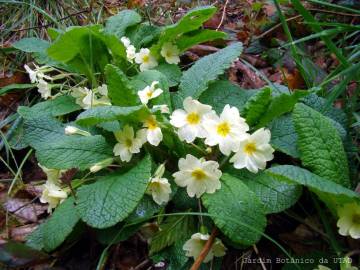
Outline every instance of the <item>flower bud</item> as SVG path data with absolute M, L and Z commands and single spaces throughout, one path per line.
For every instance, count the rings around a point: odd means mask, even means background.
M 107 167 L 112 164 L 113 160 L 113 158 L 110 158 L 106 159 L 90 167 L 90 172 L 94 173 L 99 171 L 102 170 L 102 169 Z
M 88 132 L 80 129 L 74 126 L 66 126 L 65 129 L 65 134 L 68 135 L 73 135 L 75 134 L 85 136 L 90 136 L 92 135 Z

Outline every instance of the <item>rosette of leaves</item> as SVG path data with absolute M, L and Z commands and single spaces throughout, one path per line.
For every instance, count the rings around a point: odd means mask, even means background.
M 113 156 L 114 139 L 112 133 L 128 124 L 141 128 L 143 120 L 152 113 L 148 107 L 140 103 L 137 92 L 157 80 L 163 91 L 162 97 L 153 100 L 153 104 L 167 105 L 170 111 L 181 106 L 183 100 L 190 96 L 212 106 L 218 113 L 227 103 L 238 108 L 252 129 L 263 127 L 269 128 L 273 134 L 271 143 L 276 150 L 286 155 L 288 163 L 284 165 L 271 164 L 265 171 L 256 174 L 234 169 L 229 165 L 222 166 L 221 189 L 212 194 L 204 194 L 201 199 L 206 223 L 218 227 L 227 243 L 236 247 L 248 247 L 259 241 L 264 234 L 268 214 L 281 212 L 295 204 L 305 187 L 314 193 L 330 207 L 343 202 L 358 200 L 358 195 L 351 191 L 347 157 L 340 131 L 346 132 L 346 128 L 334 116 L 343 112 L 323 114 L 321 109 L 309 101 L 308 91 L 286 92 L 273 85 L 262 89 L 244 90 L 229 81 L 219 78 L 242 53 L 242 44 L 235 42 L 199 60 L 186 70 L 181 70 L 179 66 L 166 64 L 160 55 L 161 46 L 167 42 L 177 45 L 181 53 L 196 44 L 226 37 L 222 32 L 205 29 L 201 26 L 217 11 L 214 7 L 202 7 L 190 11 L 175 24 L 163 27 L 146 24 L 136 11 L 125 10 L 107 20 L 106 26 L 97 25 L 74 27 L 63 30 L 52 29 L 49 33 L 52 42 L 31 38 L 20 41 L 13 47 L 32 53 L 38 64 L 45 64 L 77 75 L 74 80 L 86 81 L 88 87 L 96 87 L 103 83 L 107 84 L 111 105 L 91 108 L 82 112 L 74 98 L 66 93 L 48 101 L 41 102 L 31 107 L 20 107 L 18 111 L 23 120 L 19 137 L 24 143 L 23 147 L 33 147 L 39 162 L 45 167 L 65 170 L 78 169 L 73 185 L 73 195 L 63 202 L 54 212 L 28 239 L 28 246 L 50 252 L 56 250 L 66 241 L 74 241 L 79 234 L 88 232 L 84 228 L 88 226 L 96 229 L 101 239 L 108 244 L 125 240 L 139 230 L 140 226 L 146 222 L 157 221 L 161 230 L 152 236 L 150 251 L 153 256 L 174 258 L 173 265 L 177 269 L 186 264 L 187 259 L 179 244 L 188 239 L 198 226 L 196 216 L 200 215 L 197 202 L 183 194 L 183 190 L 173 188 L 172 201 L 166 207 L 157 205 L 145 194 L 150 178 L 160 163 L 176 164 L 178 159 L 188 153 L 198 156 L 206 151 L 204 145 L 200 144 L 196 147 L 181 142 L 169 126 L 166 117 L 157 112 L 162 125 L 164 136 L 163 142 L 157 147 L 146 147 L 127 164 L 115 159 L 116 169 L 112 166 L 95 174 L 87 180 L 87 174 L 90 167 Z M 158 67 L 142 72 L 126 60 L 126 49 L 119 39 L 127 35 L 136 48 L 148 47 L 160 63 Z M 69 123 L 89 132 L 91 136 L 65 135 L 64 128 Z M 170 165 L 167 174 L 173 173 L 176 169 Z M 172 217 L 160 217 L 164 214 L 177 214 Z M 322 99 L 314 95 L 312 99 Z

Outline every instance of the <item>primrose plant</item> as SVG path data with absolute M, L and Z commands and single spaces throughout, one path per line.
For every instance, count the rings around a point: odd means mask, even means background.
M 18 112 L 23 119 L 19 136 L 22 148 L 31 147 L 35 150 L 37 160 L 47 176 L 40 201 L 47 204 L 50 217 L 29 236 L 27 243 L 30 247 L 50 252 L 60 248 L 64 242 L 74 241 L 87 232 L 85 225 L 93 228 L 94 234 L 101 244 L 110 245 L 127 239 L 136 233 L 143 233 L 149 241 L 151 258 L 156 262 L 165 260 L 175 269 L 181 269 L 198 258 L 210 236 L 210 231 L 217 231 L 217 236 L 202 262 L 221 261 L 229 246 L 245 248 L 260 241 L 266 226 L 266 215 L 281 212 L 295 204 L 306 186 L 315 199 L 326 205 L 338 223 L 340 235 L 360 238 L 359 196 L 353 191 L 346 150 L 343 143 L 348 139 L 346 118 L 341 110 L 327 106 L 325 101 L 313 91 L 290 91 L 284 86 L 270 85 L 262 89 L 243 90 L 225 78 L 224 73 L 242 54 L 242 43 L 225 41 L 227 34 L 201 27 L 216 12 L 215 7 L 202 7 L 190 11 L 175 24 L 159 27 L 145 23 L 135 11 L 125 10 L 107 20 L 106 26 L 96 25 L 69 28 L 65 30 L 49 29 L 50 42 L 33 38 L 24 39 L 14 44 L 15 48 L 27 51 L 31 48 L 36 64 L 29 64 L 24 67 L 44 100 L 30 107 L 19 107 Z M 218 39 L 223 48 L 198 60 L 189 68 L 180 68 L 180 58 L 187 49 L 197 44 Z M 150 224 L 154 229 L 149 233 L 144 233 Z

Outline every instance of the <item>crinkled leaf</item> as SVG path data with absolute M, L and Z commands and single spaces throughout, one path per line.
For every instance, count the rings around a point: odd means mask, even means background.
M 234 84 L 229 81 L 217 81 L 211 84 L 210 84 L 208 89 L 201 95 L 199 99 L 202 103 L 211 105 L 217 113 L 221 113 L 223 109 L 226 104 L 237 107 L 241 112 L 246 104 L 250 97 L 257 93 L 257 90 L 247 90 L 240 88 Z
M 124 106 L 130 106 L 139 104 L 139 99 L 135 90 L 130 83 L 126 76 L 121 70 L 121 69 L 113 65 L 108 64 L 105 69 L 106 80 L 108 87 L 108 95 L 110 98 L 113 105 Z
M 275 149 L 282 152 L 295 158 L 299 158 L 300 156 L 297 146 L 297 135 L 294 126 L 291 114 L 286 114 L 275 119 L 269 124 L 269 128 L 271 132 L 271 139 L 270 143 Z
M 238 170 L 231 167 L 226 170 L 226 172 L 243 181 L 257 196 L 260 199 L 264 206 L 266 214 L 275 213 L 281 212 L 295 204 L 299 198 L 302 192 L 302 189 L 300 185 L 293 183 L 287 183 L 279 180 L 274 177 L 269 175 L 262 172 L 255 174 L 245 170 Z
M 213 54 L 204 57 L 197 61 L 194 65 L 184 72 L 180 82 L 179 91 L 179 95 L 184 99 L 189 96 L 197 99 L 207 88 L 209 84 L 217 79 L 219 75 L 223 74 L 226 69 L 239 57 L 241 53 L 243 48 L 242 43 L 237 42 L 232 44 L 225 48 L 220 50 Z
M 45 167 L 57 169 L 68 169 L 73 168 L 86 169 L 97 163 L 113 156 L 112 147 L 106 142 L 104 137 L 97 135 L 95 136 L 63 136 L 54 141 L 53 139 L 49 139 L 43 143 L 36 145 L 36 156 L 39 162 Z
M 138 121 L 145 118 L 149 113 L 148 109 L 142 105 L 126 107 L 113 106 L 109 106 L 95 107 L 87 110 L 78 115 L 76 122 L 77 124 L 86 126 L 95 125 L 99 123 L 112 121 L 116 120 L 131 121 Z
M 74 198 L 70 197 L 58 206 L 54 212 L 42 228 L 43 232 L 43 241 L 45 250 L 49 252 L 55 249 L 61 245 L 70 234 L 73 230 L 73 229 L 80 219 L 80 218 L 75 210 L 74 202 Z
M 26 237 L 26 245 L 32 248 L 37 250 L 41 250 L 44 249 L 43 232 L 44 227 L 45 223 L 41 223 L 37 228 Z
M 35 118 L 25 119 L 24 124 L 24 139 L 26 143 L 27 143 L 36 149 L 40 145 L 41 145 L 60 140 L 65 136 L 64 131 L 64 127 L 62 123 L 57 120 L 53 118 L 47 117 L 39 117 Z
M 162 63 L 154 69 L 159 71 L 167 77 L 169 87 L 172 87 L 177 85 L 180 81 L 180 79 L 182 75 L 182 73 L 180 69 L 177 65 L 173 64 L 170 64 Z
M 37 52 L 41 52 L 46 51 L 50 44 L 48 41 L 33 37 L 29 37 L 31 38 L 24 38 L 12 44 L 12 48 L 13 47 L 19 50 L 30 53 Z
M 125 35 L 125 32 L 128 27 L 132 26 L 141 22 L 141 17 L 136 11 L 132 10 L 122 10 L 117 14 L 113 16 L 112 16 L 107 20 L 105 28 L 105 32 L 107 33 L 116 35 L 119 39 Z
M 131 40 L 131 44 L 135 46 L 135 47 L 139 49 L 143 47 L 145 47 L 160 35 L 161 31 L 161 28 L 157 26 L 153 25 L 143 24 L 139 24 L 141 25 L 136 25 L 128 28 L 126 32 L 126 36 Z
M 41 116 L 41 117 L 46 116 L 50 116 L 54 117 L 68 114 L 75 111 L 81 110 L 81 107 L 75 103 L 75 99 L 71 96 L 67 95 L 63 95 L 54 99 L 49 100 L 38 103 L 31 107 L 26 107 L 22 106 L 18 109 L 21 114 L 24 118 L 35 118 Z
M 274 177 L 279 180 L 291 182 L 296 183 L 303 185 L 307 187 L 314 192 L 318 194 L 326 194 L 332 196 L 334 196 L 339 203 L 347 201 L 350 202 L 356 199 L 360 199 L 359 195 L 351 190 L 346 188 L 327 179 L 314 174 L 307 170 L 296 166 L 290 165 L 283 165 L 279 166 L 276 166 L 268 169 L 264 172 Z
M 126 218 L 136 207 L 145 193 L 151 173 L 151 161 L 149 157 L 146 157 L 130 170 L 126 173 L 120 172 L 115 172 L 99 179 L 95 182 L 91 184 L 82 186 L 78 190 L 78 203 L 76 208 L 83 221 L 89 225 L 96 228 L 106 228 L 112 226 Z
M 206 29 L 200 29 L 188 33 L 181 36 L 181 38 L 177 41 L 177 45 L 180 51 L 182 52 L 195 45 L 214 40 L 219 39 L 225 39 L 227 36 L 227 34 L 223 32 L 214 30 Z
M 293 110 L 294 106 L 300 98 L 301 98 L 305 96 L 310 92 L 299 90 L 296 91 L 290 94 L 285 93 L 278 95 L 274 97 L 273 98 L 266 111 L 263 115 L 259 120 L 257 127 L 261 127 L 264 126 L 273 120 L 273 119 Z
M 266 225 L 265 211 L 263 205 L 254 192 L 249 189 L 242 181 L 228 174 L 224 174 L 221 178 L 221 189 L 212 194 L 205 194 L 202 196 L 202 200 L 212 218 L 219 229 L 234 242 L 244 245 L 251 245 L 257 242 L 261 237 Z
M 320 97 L 315 94 L 310 94 L 302 99 L 302 102 L 313 109 L 317 111 L 330 118 L 339 123 L 345 128 L 347 127 L 347 117 L 345 113 L 340 109 L 333 107 L 331 107 L 327 108 L 326 103 L 326 99 Z
M 258 92 L 254 95 L 247 101 L 243 110 L 246 120 L 247 123 L 251 126 L 257 123 L 260 118 L 267 110 L 268 106 L 271 101 L 271 89 L 268 87 Z
M 163 249 L 172 245 L 178 241 L 183 240 L 190 237 L 194 229 L 194 222 L 192 217 L 187 215 L 182 216 L 171 216 L 166 219 L 164 223 L 160 225 L 161 230 L 153 236 L 150 245 L 150 255 L 155 253 Z
M 184 268 L 186 263 L 189 261 L 189 257 L 186 256 L 184 251 L 183 248 L 185 241 L 176 241 L 173 245 L 162 250 L 151 257 L 152 260 L 156 263 L 163 261 L 167 261 L 167 270 L 180 270 L 187 269 L 189 268 Z
M 293 120 L 298 137 L 298 146 L 300 153 L 300 157 L 304 166 L 310 168 L 315 174 L 345 186 L 349 186 L 349 172 L 347 159 L 341 139 L 337 131 L 334 127 L 329 119 L 318 112 L 303 104 L 300 103 L 295 106 L 293 113 Z

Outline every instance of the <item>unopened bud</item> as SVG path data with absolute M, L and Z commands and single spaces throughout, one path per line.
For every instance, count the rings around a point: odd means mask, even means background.
M 90 172 L 94 173 L 100 171 L 102 169 L 107 167 L 112 164 L 113 160 L 113 158 L 109 158 L 107 159 L 106 159 L 90 167 Z
M 85 136 L 90 136 L 92 135 L 88 132 L 80 129 L 74 126 L 66 126 L 65 129 L 65 134 L 68 135 L 73 135 L 75 134 Z

